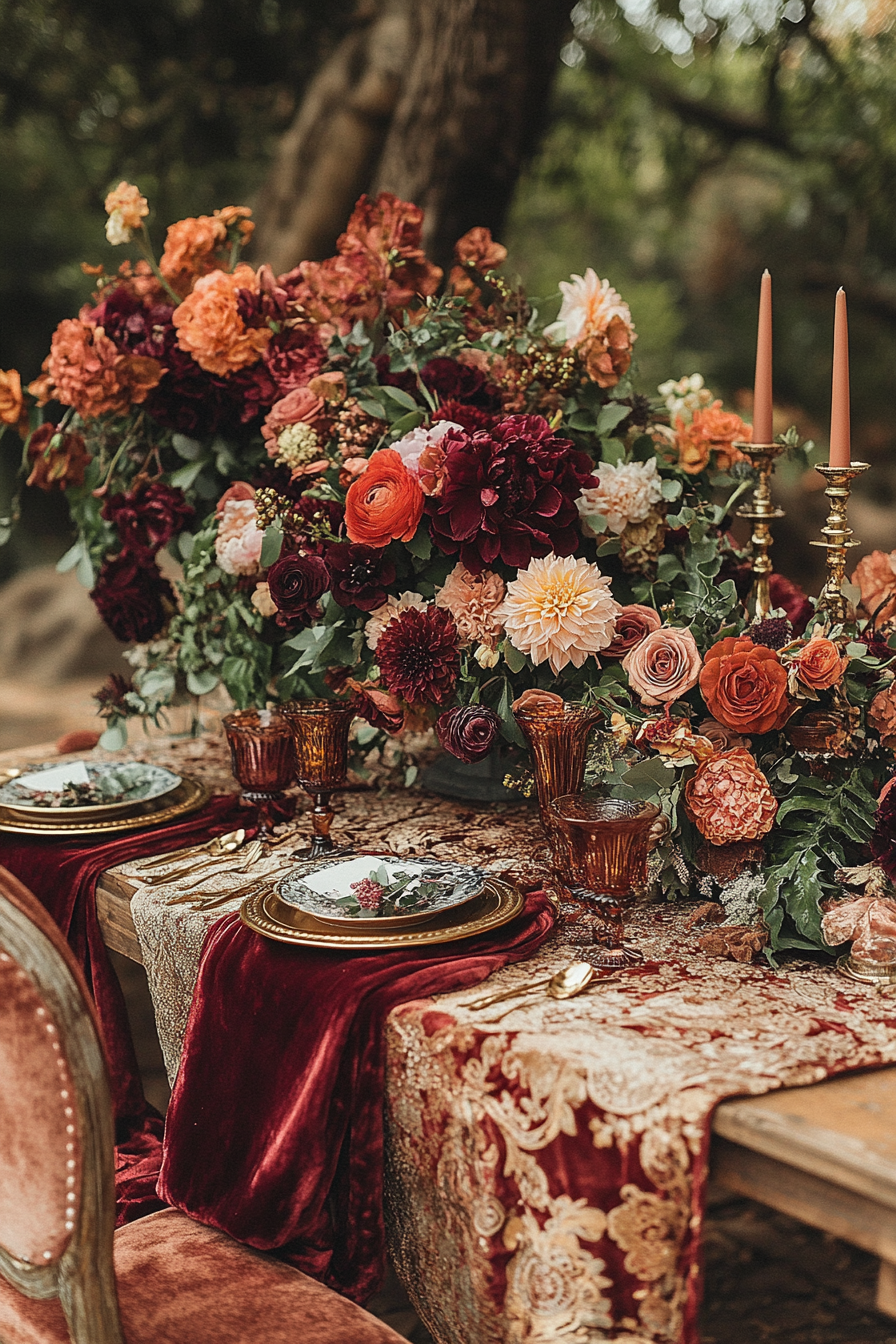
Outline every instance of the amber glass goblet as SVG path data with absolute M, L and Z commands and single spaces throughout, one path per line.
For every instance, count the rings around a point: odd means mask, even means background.
M 587 797 L 581 793 L 558 797 L 550 804 L 554 822 L 552 838 L 555 871 L 572 899 L 583 902 L 589 914 L 583 922 L 595 941 L 603 946 L 589 957 L 595 966 L 616 968 L 644 960 L 642 953 L 624 943 L 623 907 L 646 882 L 648 853 L 669 826 L 658 805 L 647 802 Z
M 549 807 L 553 799 L 579 791 L 583 783 L 589 736 L 594 725 L 603 717 L 600 708 L 576 702 L 566 702 L 561 706 L 522 708 L 514 711 L 514 717 L 529 745 L 542 823 L 550 836 L 557 820 Z
M 332 852 L 335 846 L 329 832 L 334 816 L 331 801 L 332 792 L 345 782 L 347 772 L 348 732 L 356 711 L 344 702 L 310 698 L 290 701 L 282 706 L 282 712 L 290 725 L 295 743 L 296 778 L 314 800 L 310 854 L 314 857 Z
M 267 834 L 275 824 L 291 815 L 286 802 L 294 808 L 294 800 L 285 800 L 284 792 L 295 780 L 295 750 L 292 731 L 286 720 L 275 711 L 247 709 L 224 716 L 222 721 L 230 749 L 233 773 L 240 785 L 243 797 L 258 809 L 260 834 Z

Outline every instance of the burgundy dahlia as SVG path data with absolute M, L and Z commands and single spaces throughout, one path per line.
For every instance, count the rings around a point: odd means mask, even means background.
M 378 640 L 376 654 L 383 682 L 388 690 L 411 704 L 433 703 L 442 704 L 453 695 L 459 669 L 458 636 L 453 618 L 442 608 L 431 606 L 424 608 L 408 608 L 389 621 Z
M 102 517 L 114 526 L 121 541 L 123 550 L 137 557 L 152 558 L 194 519 L 195 513 L 180 489 L 158 481 L 140 484 L 135 491 L 111 496 L 104 502 L 101 512 Z
M 553 551 L 558 557 L 573 554 L 579 542 L 577 499 L 582 490 L 596 485 L 591 458 L 568 440 L 555 436 L 545 418 L 535 415 L 513 415 L 500 420 L 492 429 L 471 434 L 453 431 L 441 442 L 446 454 L 443 492 L 426 500 L 432 535 L 439 549 L 449 554 L 458 553 L 466 568 L 476 575 L 499 560 L 517 568 L 525 568 L 533 557 L 542 557 Z
M 319 615 L 318 600 L 329 588 L 329 575 L 324 561 L 320 557 L 286 554 L 273 564 L 267 574 L 270 596 L 278 609 L 277 622 L 280 626 L 291 627 L 298 623 L 308 625 Z
M 472 763 L 485 757 L 492 749 L 500 728 L 500 717 L 491 709 L 482 705 L 468 705 L 450 709 L 441 714 L 435 725 L 438 738 L 443 748 L 465 763 Z
M 91 596 L 104 623 L 120 641 L 144 643 L 159 635 L 176 609 L 175 595 L 170 584 L 161 574 L 156 565 L 145 558 L 126 553 L 104 561 Z
M 336 543 L 328 546 L 324 558 L 330 574 L 333 598 L 343 607 L 353 606 L 368 613 L 386 602 L 388 586 L 395 582 L 396 568 L 383 549 L 352 543 Z

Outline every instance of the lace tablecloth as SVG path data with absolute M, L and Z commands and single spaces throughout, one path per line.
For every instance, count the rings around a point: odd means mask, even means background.
M 700 1281 L 699 1252 L 712 1110 L 725 1097 L 820 1081 L 842 1070 L 896 1062 L 896 1004 L 840 977 L 826 962 L 792 961 L 780 971 L 710 958 L 700 952 L 680 907 L 653 904 L 634 911 L 628 927 L 648 960 L 613 983 L 562 1003 L 534 993 L 499 1020 L 504 1004 L 479 1012 L 464 1006 L 485 991 L 468 991 L 404 1005 L 388 1023 L 387 1134 L 387 1210 L 393 1259 L 421 1316 L 441 1344 L 551 1344 L 555 1341 L 694 1344 Z M 534 809 L 462 805 L 416 794 L 344 794 L 334 834 L 363 848 L 390 847 L 397 854 L 473 860 L 501 873 L 537 881 L 544 846 Z M 132 901 L 170 1072 L 176 1067 L 205 930 L 237 902 L 204 913 L 164 903 L 171 889 L 142 887 Z M 560 932 L 534 958 L 492 976 L 488 991 L 529 984 L 577 956 Z

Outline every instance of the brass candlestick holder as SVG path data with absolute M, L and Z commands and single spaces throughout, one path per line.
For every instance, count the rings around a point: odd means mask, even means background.
M 751 545 L 752 549 L 751 563 L 754 576 L 754 581 L 745 603 L 748 613 L 758 621 L 765 620 L 772 610 L 769 581 L 773 568 L 769 553 L 773 542 L 770 523 L 785 516 L 784 511 L 772 504 L 770 482 L 776 458 L 783 452 L 784 445 L 778 443 L 762 444 L 740 442 L 733 445 L 747 456 L 757 471 L 759 478 L 751 503 L 742 505 L 736 514 L 752 523 Z
M 854 537 L 846 519 L 852 480 L 868 469 L 868 463 L 852 461 L 847 468 L 820 465 L 815 468 L 827 481 L 825 492 L 830 502 L 830 509 L 825 526 L 821 529 L 824 540 L 811 541 L 811 545 L 824 547 L 827 551 L 826 562 L 828 574 L 817 604 L 816 612 L 824 612 L 833 623 L 847 620 L 851 609 L 843 592 L 847 555 L 847 550 L 860 544 Z

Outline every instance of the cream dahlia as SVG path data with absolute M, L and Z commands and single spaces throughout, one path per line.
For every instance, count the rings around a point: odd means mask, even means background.
M 478 642 L 490 650 L 494 650 L 504 630 L 498 611 L 505 596 L 505 585 L 501 577 L 492 571 L 484 570 L 478 575 L 472 574 L 461 562 L 447 576 L 444 586 L 436 594 L 436 605 L 447 609 L 454 618 L 460 638 L 464 644 Z
M 370 649 L 375 651 L 380 637 L 388 624 L 402 612 L 410 608 L 422 608 L 427 605 L 426 601 L 419 593 L 406 591 L 397 598 L 390 595 L 384 604 L 374 609 L 371 613 L 364 630 L 367 644 Z
M 513 646 L 530 657 L 535 665 L 548 662 L 556 675 L 569 663 L 580 668 L 588 658 L 611 643 L 621 608 L 610 593 L 610 580 L 601 574 L 598 566 L 581 558 L 550 556 L 535 559 L 509 583 L 504 603 L 497 614 L 503 619 L 508 637 Z
M 544 330 L 547 337 L 574 347 L 595 336 L 604 336 L 613 318 L 619 318 L 629 330 L 631 340 L 635 339 L 629 307 L 608 281 L 600 279 L 590 266 L 583 276 L 573 274 L 569 282 L 561 282 L 559 287 L 563 298 L 557 320 Z
M 592 535 L 597 535 L 589 520 L 597 514 L 606 518 L 609 531 L 619 536 L 629 524 L 645 522 L 653 508 L 662 498 L 661 479 L 658 474 L 656 459 L 652 458 L 646 462 L 633 462 L 616 465 L 601 463 L 598 467 L 599 485 L 582 491 L 576 502 L 582 520 L 583 530 Z

